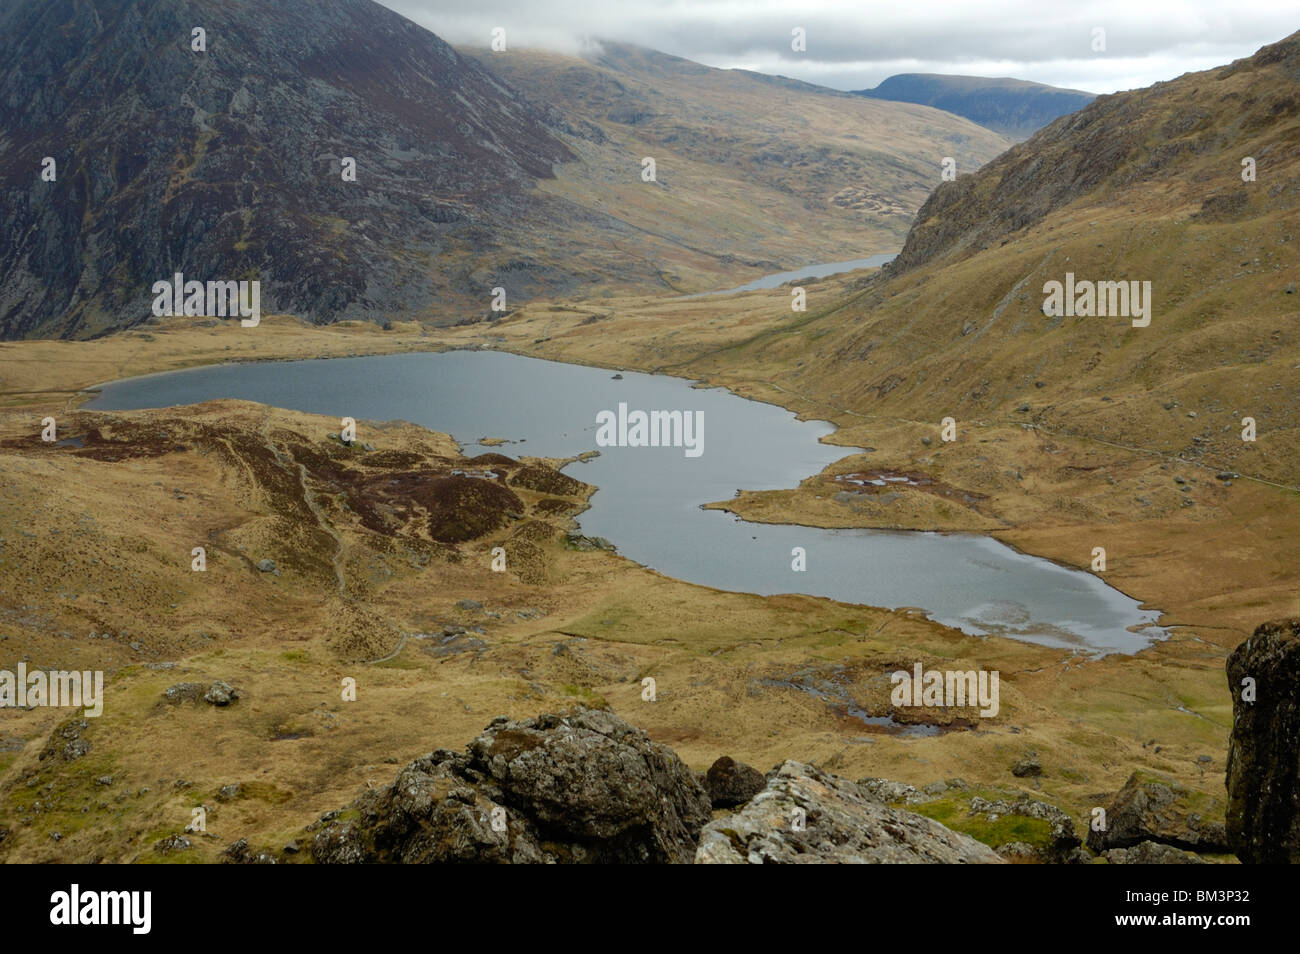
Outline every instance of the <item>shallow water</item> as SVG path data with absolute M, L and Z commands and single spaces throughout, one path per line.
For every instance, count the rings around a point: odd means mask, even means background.
M 822 263 L 806 266 L 800 269 L 770 274 L 737 287 L 723 290 L 698 293 L 679 297 L 683 299 L 689 299 L 717 295 L 731 294 L 748 291 L 775 288 L 797 279 L 819 278 L 870 267 L 878 267 L 896 258 L 896 253 L 885 253 L 862 259 L 831 263 Z
M 738 489 L 788 488 L 853 450 L 819 443 L 834 428 L 826 422 L 799 422 L 790 411 L 666 376 L 602 370 L 489 351 L 466 351 L 215 366 L 153 375 L 106 385 L 88 408 L 103 410 L 161 407 L 224 398 L 244 399 L 307 412 L 358 419 L 358 442 L 368 442 L 364 420 L 402 419 L 452 434 L 472 454 L 487 451 L 563 458 L 599 448 L 601 457 L 568 466 L 565 471 L 600 488 L 579 520 L 583 533 L 609 538 L 623 555 L 673 577 L 722 589 L 766 594 L 798 592 L 884 607 L 922 607 L 935 619 L 976 635 L 992 634 L 1099 653 L 1135 652 L 1165 634 L 1152 625 L 1158 616 L 1090 574 L 1019 553 L 987 536 L 900 531 L 836 530 L 744 523 L 728 513 L 699 509 L 706 502 L 730 499 Z M 631 409 L 703 411 L 703 454 L 690 458 L 682 447 L 600 447 L 596 446 L 596 414 L 617 409 L 620 401 Z M 792 571 L 792 548 L 806 549 L 807 571 Z M 476 443 L 484 437 L 523 441 L 492 449 Z

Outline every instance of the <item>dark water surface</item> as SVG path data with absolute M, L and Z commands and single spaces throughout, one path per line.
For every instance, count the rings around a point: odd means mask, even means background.
M 738 489 L 787 489 L 852 451 L 817 441 L 834 429 L 826 422 L 801 422 L 783 408 L 736 397 L 723 389 L 694 389 L 683 379 L 630 372 L 613 381 L 613 372 L 489 351 L 456 352 L 223 365 L 147 376 L 106 385 L 87 408 L 102 410 L 155 408 L 233 397 L 318 414 L 358 419 L 358 442 L 367 442 L 364 420 L 402 419 L 451 434 L 472 454 L 491 449 L 507 454 L 561 457 L 599 448 L 600 458 L 567 466 L 567 473 L 600 487 L 580 521 L 583 533 L 607 537 L 624 556 L 676 578 L 723 589 L 764 594 L 799 592 L 883 607 L 921 606 L 935 619 L 976 635 L 994 634 L 1097 653 L 1137 651 L 1165 633 L 1153 625 L 1158 615 L 1089 574 L 1016 552 L 987 536 L 903 531 L 835 530 L 744 523 L 724 512 L 700 510 L 702 503 L 730 499 Z M 596 414 L 617 409 L 620 401 L 631 409 L 703 411 L 703 454 L 689 458 L 682 447 L 600 447 L 596 443 Z M 807 571 L 791 569 L 793 547 L 805 548 Z M 477 442 L 483 436 L 524 442 L 482 449 Z

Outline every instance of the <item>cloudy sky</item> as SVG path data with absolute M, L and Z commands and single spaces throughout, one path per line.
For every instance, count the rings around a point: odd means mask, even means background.
M 1101 93 L 1134 88 L 1229 62 L 1300 29 L 1300 11 L 1295 0 L 1125 0 L 1121 2 L 1073 3 L 1062 0 L 994 0 L 987 2 L 928 0 L 803 0 L 797 3 L 766 0 L 383 0 L 379 1 L 454 43 L 487 47 L 493 27 L 505 27 L 508 46 L 539 46 L 576 53 L 592 41 L 604 38 L 633 42 L 720 68 L 736 67 L 785 75 L 841 89 L 865 89 L 898 72 L 935 72 L 1014 77 Z M 806 30 L 807 52 L 791 51 L 791 30 L 797 26 Z M 1093 30 L 1105 30 L 1105 51 L 1093 52 Z

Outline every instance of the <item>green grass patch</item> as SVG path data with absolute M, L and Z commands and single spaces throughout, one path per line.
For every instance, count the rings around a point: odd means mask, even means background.
M 906 806 L 909 810 L 930 818 L 957 832 L 968 835 L 993 848 L 1014 842 L 1022 842 L 1040 849 L 1048 849 L 1052 843 L 1051 826 L 1047 821 L 1019 815 L 1005 814 L 992 821 L 984 814 L 971 814 L 969 810 L 970 799 L 977 793 L 991 800 L 1008 797 L 995 792 L 981 793 L 964 792 L 959 795 L 941 798 L 923 804 Z
M 575 697 L 591 708 L 609 708 L 607 701 L 601 695 L 590 688 L 571 684 L 563 684 L 559 688 L 563 695 Z

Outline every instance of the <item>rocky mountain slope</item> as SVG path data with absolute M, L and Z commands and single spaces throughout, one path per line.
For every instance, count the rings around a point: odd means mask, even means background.
M 6 238 L 0 249 L 0 336 L 87 336 L 149 317 L 152 283 L 182 271 L 191 280 L 261 279 L 263 309 L 291 311 L 313 320 L 424 306 L 450 290 L 464 296 L 476 283 L 449 263 L 490 248 L 489 237 L 529 210 L 523 195 L 571 154 L 533 106 L 427 31 L 368 0 L 334 0 L 309 6 L 287 0 L 175 0 L 140 5 L 127 0 L 28 2 L 7 4 L 0 27 L 0 215 Z M 343 181 L 342 157 L 356 159 L 356 182 Z M 56 181 L 41 181 L 42 159 L 55 159 Z M 205 52 L 191 49 L 195 27 L 205 29 Z
M 1100 98 L 1079 112 L 1059 119 L 977 172 L 938 186 L 924 205 L 897 259 L 847 297 L 738 346 L 737 360 L 787 368 L 781 386 L 825 398 L 854 411 L 921 420 L 1005 418 L 1054 432 L 1080 434 L 1172 454 L 1292 486 L 1300 465 L 1300 340 L 1296 332 L 1300 197 L 1300 34 L 1231 65 L 1137 91 Z M 1043 313 L 1048 281 L 1064 282 L 1068 273 L 1083 281 L 1150 282 L 1150 325 L 1134 326 L 1136 316 L 1049 316 Z M 1242 440 L 1245 417 L 1254 418 L 1258 440 Z
M 956 75 L 907 73 L 890 76 L 873 89 L 855 91 L 856 95 L 879 99 L 928 105 L 961 116 L 1017 141 L 1025 139 L 1057 117 L 1080 110 L 1096 97 L 1092 93 L 1010 78 L 992 78 Z
M 89 337 L 150 317 L 153 284 L 179 273 L 198 281 L 259 280 L 262 312 L 287 312 L 314 322 L 404 316 L 442 325 L 489 314 L 493 287 L 507 290 L 506 308 L 540 295 L 591 295 L 608 286 L 654 291 L 704 288 L 834 254 L 855 228 L 864 254 L 895 249 L 945 154 L 959 154 L 968 169 L 1000 153 L 1005 140 L 959 119 L 911 106 L 851 103 L 828 135 L 830 92 L 796 90 L 686 64 L 619 83 L 602 71 L 566 70 L 558 89 L 508 64 L 534 61 L 514 51 L 478 61 L 371 0 L 327 0 L 309 5 L 282 0 L 162 0 L 156 3 L 15 0 L 0 13 L 0 337 Z M 688 119 L 663 136 L 647 116 L 666 104 Z M 649 87 L 673 73 L 691 74 L 690 87 L 662 95 Z M 659 161 L 657 181 L 643 183 L 641 160 L 650 153 Z M 729 84 L 746 86 L 747 96 L 723 112 Z M 808 106 L 818 116 L 783 129 Z M 355 160 L 355 182 L 345 179 L 344 159 Z M 735 124 L 734 139 L 715 127 Z

